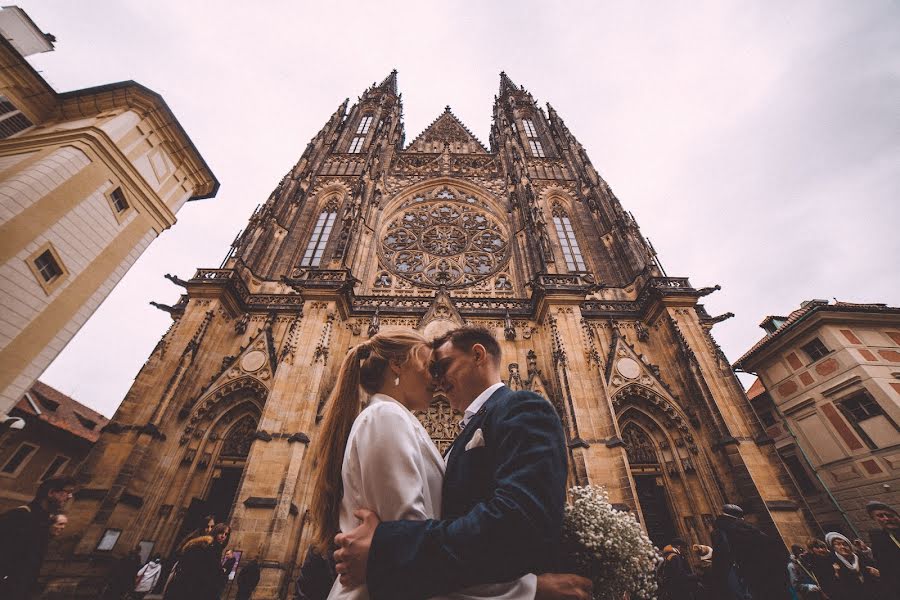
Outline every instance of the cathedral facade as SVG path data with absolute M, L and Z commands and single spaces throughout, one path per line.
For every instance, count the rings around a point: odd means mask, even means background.
M 206 513 L 233 526 L 230 546 L 262 562 L 262 579 L 254 598 L 288 598 L 309 538 L 310 449 L 341 359 L 348 349 L 387 327 L 412 327 L 431 337 L 464 322 L 493 330 L 501 342 L 506 384 L 543 393 L 555 405 L 567 432 L 570 483 L 606 485 L 613 503 L 636 514 L 658 546 L 677 534 L 691 542 L 708 543 L 711 522 L 724 502 L 740 503 L 757 524 L 789 541 L 804 541 L 810 531 L 797 493 L 710 330 L 716 321 L 697 301 L 716 288 L 695 289 L 686 277 L 666 277 L 635 222 L 591 164 L 585 151 L 552 107 L 540 108 L 529 93 L 502 73 L 488 146 L 483 145 L 448 109 L 407 145 L 395 72 L 350 105 L 345 101 L 308 145 L 301 158 L 252 217 L 220 269 L 199 269 L 189 280 L 168 276 L 186 292 L 169 311 L 174 318 L 79 473 L 81 486 L 69 519 L 77 534 L 67 553 L 51 566 L 51 586 L 75 595 L 99 581 L 105 558 L 119 556 L 141 543 L 164 555 Z M 451 442 L 459 416 L 440 398 L 420 417 L 441 449 Z

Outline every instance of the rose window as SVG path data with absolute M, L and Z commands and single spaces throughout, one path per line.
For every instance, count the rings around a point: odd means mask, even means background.
M 471 196 L 442 186 L 403 202 L 381 236 L 380 252 L 389 270 L 420 287 L 465 287 L 495 273 L 507 262 L 509 250 L 506 230 L 489 212 L 485 203 Z

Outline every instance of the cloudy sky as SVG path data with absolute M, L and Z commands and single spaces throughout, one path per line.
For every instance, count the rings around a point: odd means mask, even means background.
M 765 314 L 787 313 L 809 297 L 900 304 L 897 268 L 900 255 L 900 8 L 895 1 L 727 2 L 431 2 L 282 2 L 82 1 L 19 2 L 42 29 L 58 37 L 56 52 L 34 57 L 33 63 L 59 92 L 131 78 L 163 95 L 222 183 L 218 198 L 191 203 L 178 214 L 179 223 L 156 241 L 41 379 L 108 415 L 113 414 L 139 368 L 168 325 L 169 316 L 147 305 L 150 300 L 174 304 L 181 290 L 162 278 L 166 272 L 188 278 L 196 267 L 216 267 L 255 206 L 265 199 L 339 103 L 398 68 L 409 141 L 447 106 L 485 143 L 500 70 L 557 110 L 588 151 L 592 161 L 653 242 L 670 276 L 689 276 L 696 287 L 721 283 L 723 290 L 704 300 L 711 314 L 737 313 L 713 331 L 729 357 L 734 360 L 763 334 L 757 325 Z

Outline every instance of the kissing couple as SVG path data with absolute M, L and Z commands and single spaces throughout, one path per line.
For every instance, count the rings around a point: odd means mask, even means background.
M 530 391 L 512 391 L 500 381 L 500 345 L 487 329 L 462 326 L 431 342 L 409 329 L 384 331 L 352 349 L 343 361 L 314 451 L 315 468 L 310 513 L 313 524 L 313 548 L 324 557 L 334 545 L 337 577 L 328 599 L 421 600 L 428 598 L 454 600 L 590 600 L 590 580 L 574 575 L 556 573 L 559 562 L 567 479 L 565 437 L 559 417 L 548 400 Z M 464 413 L 458 436 L 443 457 L 412 410 L 426 410 L 436 390 L 444 394 L 453 408 Z

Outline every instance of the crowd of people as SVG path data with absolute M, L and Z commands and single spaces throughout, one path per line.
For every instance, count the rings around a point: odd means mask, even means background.
M 701 568 L 695 573 L 690 566 L 688 545 L 678 537 L 663 549 L 663 560 L 657 572 L 661 600 L 900 600 L 900 517 L 895 509 L 881 502 L 871 501 L 866 506 L 868 514 L 879 527 L 870 533 L 871 547 L 860 539 L 851 540 L 839 532 L 829 532 L 821 539 L 810 539 L 805 546 L 793 545 L 789 556 L 779 540 L 767 535 L 744 519 L 743 509 L 735 505 L 725 505 L 720 516 L 716 519 L 712 533 L 713 546 L 694 545 L 692 549 Z
M 867 513 L 879 527 L 870 533 L 871 545 L 836 532 L 828 532 L 823 539 L 810 539 L 805 546 L 793 545 L 789 556 L 781 542 L 744 520 L 743 509 L 733 504 L 725 505 L 712 530 L 712 546 L 690 545 L 678 537 L 663 549 L 663 560 L 656 573 L 661 600 L 900 600 L 900 514 L 885 503 L 873 501 L 866 504 Z M 155 590 L 167 600 L 219 600 L 239 560 L 228 546 L 230 527 L 206 517 L 204 525 L 183 538 L 168 561 L 155 554 L 141 566 L 139 547 L 120 560 L 112 573 L 102 598 L 109 600 L 139 600 Z M 0 597 L 4 600 L 24 600 L 31 597 L 50 540 L 63 534 L 68 520 L 64 511 L 74 492 L 74 480 L 63 477 L 43 481 L 32 502 L 0 514 Z M 260 579 L 260 565 L 254 559 L 241 566 L 236 578 L 238 600 L 249 600 Z M 327 595 L 328 585 L 320 591 L 298 589 L 299 597 L 310 598 Z M 692 551 L 700 568 L 694 572 L 689 558 Z M 333 570 L 322 579 L 334 580 Z
M 152 592 L 161 592 L 166 600 L 219 600 L 237 565 L 237 558 L 231 549 L 226 550 L 230 529 L 227 524 L 218 523 L 210 516 L 205 519 L 205 525 L 185 536 L 166 565 L 157 553 L 142 566 L 140 548 L 136 547 L 114 566 L 101 597 L 105 600 L 140 600 Z M 40 485 L 33 500 L 29 503 L 0 514 L 0 600 L 28 600 L 36 591 L 36 583 L 51 539 L 62 535 L 68 522 L 65 510 L 74 493 L 75 481 L 67 476 L 44 480 Z M 237 600 L 249 600 L 260 579 L 260 566 L 254 559 L 239 568 L 236 579 Z
M 164 572 L 161 567 L 156 577 L 160 577 L 149 589 L 157 589 L 162 592 L 165 600 L 218 600 L 233 577 L 238 560 L 232 549 L 227 549 L 231 529 L 226 523 L 216 523 L 212 515 L 204 519 L 204 526 L 190 533 L 181 540 L 169 561 L 165 581 L 161 577 Z M 260 568 L 256 560 L 250 560 L 240 568 L 236 578 L 237 590 L 236 600 L 249 600 L 260 579 Z M 139 580 L 134 591 L 141 585 Z

